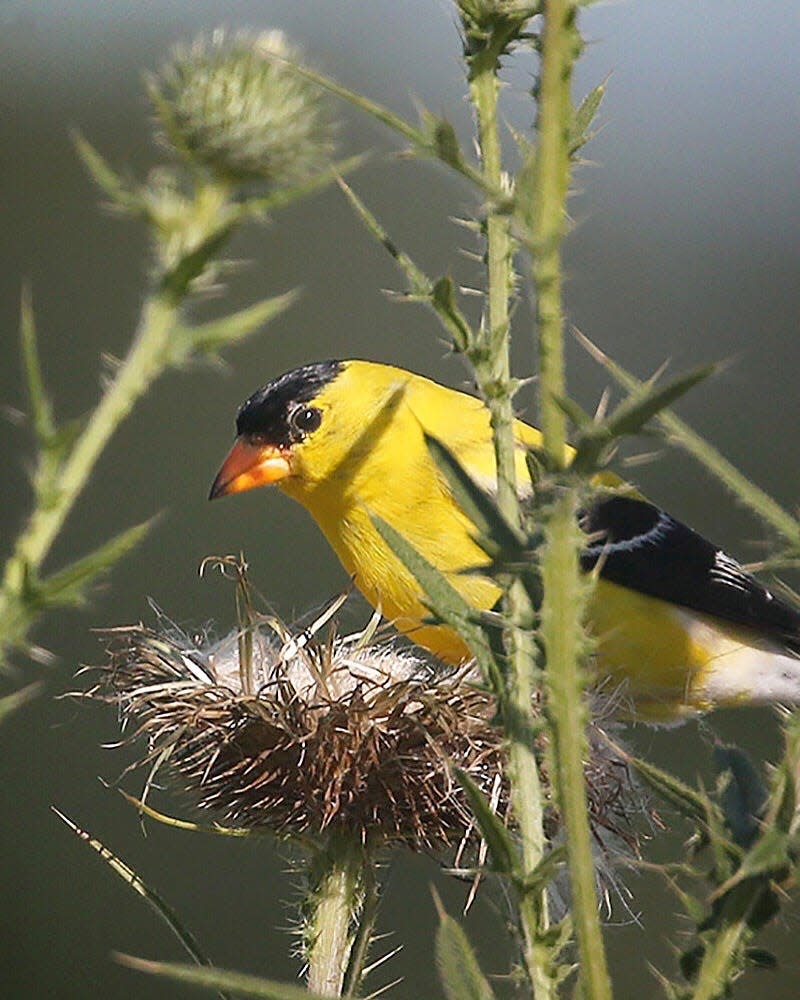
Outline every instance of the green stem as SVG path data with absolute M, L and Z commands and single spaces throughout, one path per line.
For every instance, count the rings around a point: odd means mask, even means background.
M 542 562 L 543 597 L 541 635 L 546 654 L 548 709 L 553 746 L 555 786 L 565 828 L 572 899 L 572 915 L 578 942 L 582 996 L 588 1000 L 605 1000 L 612 995 L 599 919 L 584 772 L 586 751 L 584 689 L 585 677 L 581 662 L 583 635 L 584 584 L 580 576 L 579 556 L 582 540 L 576 522 L 577 501 L 574 489 L 557 499 L 548 520 L 546 550 Z M 530 236 L 536 297 L 543 446 L 553 468 L 563 468 L 566 460 L 566 422 L 558 401 L 565 393 L 563 340 L 561 242 L 563 236 L 569 175 L 568 136 L 573 114 L 570 91 L 572 68 L 580 43 L 575 25 L 576 5 L 568 0 L 544 0 L 533 221 Z
M 73 447 L 60 473 L 57 493 L 47 505 L 37 505 L 5 566 L 0 607 L 0 621 L 6 610 L 7 602 L 20 593 L 28 575 L 37 573 L 78 497 L 85 486 L 98 459 L 115 430 L 166 365 L 168 339 L 177 322 L 177 307 L 158 294 L 147 301 L 139 330 L 127 357 Z
M 333 834 L 313 861 L 310 873 L 311 886 L 308 901 L 307 957 L 308 963 L 307 984 L 310 992 L 325 996 L 341 997 L 355 938 L 356 919 L 362 907 L 365 868 L 369 863 L 362 843 L 344 834 Z
M 581 660 L 584 637 L 582 615 L 585 606 L 587 585 L 580 575 L 579 556 L 584 540 L 577 523 L 576 493 L 571 489 L 555 503 L 547 524 L 547 543 L 542 558 L 543 603 L 541 633 L 547 656 L 548 715 L 551 721 L 554 779 L 565 835 L 569 866 L 572 916 L 580 951 L 580 974 L 584 998 L 610 998 L 611 992 L 599 919 L 588 802 L 584 773 L 587 748 L 585 736 L 588 714 L 584 697 L 585 673 Z
M 532 634 L 536 616 L 528 593 L 520 579 L 512 580 L 506 589 L 504 604 L 509 624 L 506 639 L 510 667 L 507 692 L 499 700 L 509 747 L 509 775 L 513 808 L 519 827 L 524 874 L 534 871 L 545 851 L 544 802 L 533 740 L 534 722 L 532 704 L 536 670 L 536 649 Z M 508 216 L 489 211 L 485 224 L 487 247 L 487 328 L 476 350 L 471 353 L 479 388 L 490 412 L 497 471 L 498 507 L 512 525 L 521 525 L 522 521 L 516 483 L 513 400 L 510 365 L 509 301 L 513 286 L 513 244 Z M 508 39 L 495 37 L 471 60 L 470 90 L 477 117 L 479 145 L 487 188 L 496 190 L 504 187 L 497 113 L 499 57 Z M 527 966 L 536 1000 L 554 996 L 549 949 L 541 942 L 548 923 L 546 894 L 522 891 L 519 910 Z
M 368 857 L 363 869 L 363 903 L 343 987 L 343 997 L 354 998 L 358 995 L 365 973 L 367 960 L 376 922 L 379 896 L 375 866 Z
M 533 250 L 533 278 L 536 289 L 536 319 L 538 336 L 541 421 L 545 450 L 555 468 L 563 468 L 566 454 L 566 417 L 557 400 L 565 394 L 564 354 L 563 350 L 562 281 L 560 246 L 564 231 L 565 205 L 569 179 L 568 134 L 572 113 L 570 86 L 573 57 L 575 8 L 571 0 L 545 0 L 544 10 L 537 132 L 536 168 L 534 175 L 535 194 L 531 239 Z

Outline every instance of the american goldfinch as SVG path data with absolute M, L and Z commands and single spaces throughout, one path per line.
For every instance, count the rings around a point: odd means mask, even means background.
M 399 368 L 361 360 L 316 362 L 285 373 L 260 388 L 238 409 L 236 440 L 213 483 L 211 499 L 274 483 L 308 510 L 367 600 L 391 619 L 398 630 L 445 661 L 458 663 L 470 654 L 460 637 L 446 625 L 431 624 L 419 584 L 379 535 L 369 514 L 388 522 L 449 579 L 473 607 L 489 610 L 500 595 L 495 581 L 470 570 L 487 562 L 473 538 L 474 528 L 454 500 L 427 447 L 425 435 L 442 440 L 478 484 L 491 491 L 495 485 L 494 458 L 488 413 L 480 400 Z M 597 568 L 599 578 L 591 599 L 588 618 L 597 641 L 597 673 L 624 687 L 637 716 L 654 721 L 671 721 L 721 705 L 800 701 L 800 612 L 765 588 L 726 553 L 634 492 L 602 492 L 583 514 L 587 543 L 582 559 L 585 569 Z M 526 448 L 541 444 L 539 431 L 519 420 L 514 423 L 517 480 L 524 495 L 532 489 L 525 459 Z

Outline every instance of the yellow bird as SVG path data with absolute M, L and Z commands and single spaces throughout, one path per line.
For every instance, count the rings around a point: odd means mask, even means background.
M 212 486 L 211 499 L 272 483 L 306 507 L 367 600 L 391 619 L 398 630 L 445 661 L 456 664 L 470 655 L 461 638 L 447 626 L 430 624 L 419 584 L 379 535 L 369 516 L 374 513 L 391 525 L 448 578 L 472 606 L 491 609 L 500 594 L 496 583 L 483 575 L 463 572 L 485 564 L 487 558 L 473 539 L 474 527 L 456 504 L 424 441 L 427 434 L 444 443 L 478 484 L 491 491 L 496 485 L 488 412 L 480 400 L 399 368 L 361 360 L 316 362 L 282 374 L 255 392 L 237 411 L 237 437 Z M 598 566 L 599 578 L 588 613 L 597 642 L 598 675 L 624 686 L 638 716 L 653 721 L 671 721 L 721 705 L 800 701 L 800 612 L 771 593 L 725 552 L 634 493 L 602 493 L 582 515 L 588 538 L 582 561 L 586 570 Z M 541 444 L 539 431 L 519 420 L 514 423 L 517 478 L 523 495 L 532 489 L 525 459 L 526 447 Z

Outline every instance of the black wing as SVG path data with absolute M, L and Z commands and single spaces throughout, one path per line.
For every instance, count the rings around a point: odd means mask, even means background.
M 581 559 L 584 570 L 592 570 L 599 562 L 599 574 L 604 579 L 654 597 L 746 627 L 780 642 L 793 651 L 800 654 L 800 611 L 774 595 L 721 549 L 652 504 L 632 497 L 614 495 L 598 499 L 581 514 L 581 525 L 590 537 Z

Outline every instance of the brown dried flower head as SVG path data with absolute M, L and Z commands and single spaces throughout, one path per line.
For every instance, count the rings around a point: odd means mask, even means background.
M 138 764 L 149 769 L 148 788 L 157 772 L 221 824 L 299 836 L 341 830 L 377 845 L 402 843 L 419 850 L 436 851 L 480 841 L 466 798 L 453 770 L 457 767 L 471 776 L 504 821 L 509 814 L 502 731 L 494 724 L 495 702 L 468 668 L 450 670 L 390 641 L 376 641 L 373 633 L 321 641 L 312 629 L 291 631 L 274 619 L 265 617 L 217 642 L 197 641 L 170 625 L 155 630 L 141 625 L 110 630 L 109 656 L 88 696 L 117 705 L 127 741 L 145 749 Z M 640 806 L 626 764 L 605 745 L 598 731 L 593 732 L 587 774 L 596 834 L 601 847 L 607 830 L 630 841 L 629 813 Z M 550 811 L 550 836 L 558 837 L 558 816 Z

